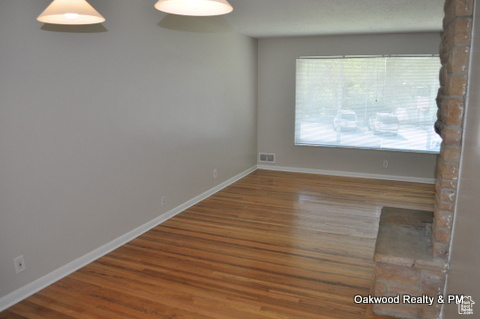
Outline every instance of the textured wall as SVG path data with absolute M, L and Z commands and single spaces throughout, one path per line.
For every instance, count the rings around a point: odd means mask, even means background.
M 480 216 L 479 212 L 480 202 L 480 171 L 478 167 L 480 160 L 480 72 L 478 66 L 480 62 L 480 8 L 475 5 L 471 52 L 471 59 L 467 100 L 467 106 L 465 110 L 465 119 L 463 125 L 464 130 L 462 142 L 463 152 L 460 164 L 459 182 L 454 222 L 454 230 L 452 236 L 452 243 L 450 255 L 450 271 L 447 282 L 447 294 L 462 294 L 471 297 L 476 304 L 473 307 L 473 315 L 463 315 L 458 312 L 458 304 L 446 305 L 443 318 L 448 319 L 474 317 L 478 317 L 480 313 L 480 271 L 480 256 L 479 252 L 480 240 L 478 233 L 478 225 L 480 225 Z
M 472 36 L 473 14 L 473 0 L 448 0 L 445 4 L 444 32 L 440 49 L 440 55 L 442 63 L 440 78 L 441 87 L 438 94 L 437 103 L 439 108 L 436 129 L 442 137 L 443 141 L 441 151 L 437 165 L 436 198 L 433 231 L 433 244 L 434 254 L 439 257 L 448 257 L 452 231 L 452 226 L 457 196 L 459 166 L 461 151 L 463 125 L 466 101 L 470 51 Z

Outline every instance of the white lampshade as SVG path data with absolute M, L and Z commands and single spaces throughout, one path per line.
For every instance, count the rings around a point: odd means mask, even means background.
M 155 8 L 161 11 L 168 13 L 180 15 L 195 16 L 210 16 L 221 15 L 229 13 L 233 11 L 233 7 L 225 0 L 160 0 L 155 4 Z
M 72 25 L 80 25 L 95 24 L 104 22 L 105 18 L 101 15 L 85 0 L 55 0 L 38 16 L 37 20 L 44 23 Z

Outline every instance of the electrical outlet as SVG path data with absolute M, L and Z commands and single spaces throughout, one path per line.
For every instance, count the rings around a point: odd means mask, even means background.
M 383 163 L 383 168 L 388 168 L 389 164 L 389 161 L 388 160 L 384 160 Z
M 166 205 L 166 197 L 164 196 L 162 197 L 161 198 L 161 205 L 162 207 Z
M 217 170 L 218 169 L 213 169 L 213 178 L 216 179 L 218 175 Z
M 19 257 L 14 258 L 14 263 L 15 269 L 17 274 L 24 271 L 26 268 L 24 259 L 23 255 L 17 256 Z

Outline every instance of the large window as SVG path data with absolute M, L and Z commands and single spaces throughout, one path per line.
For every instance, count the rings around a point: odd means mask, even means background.
M 436 98 L 439 86 L 439 78 L 440 62 L 438 56 L 408 56 L 382 57 L 309 57 L 297 59 L 296 90 L 296 120 L 295 145 L 306 145 L 393 150 L 428 153 L 439 153 L 441 138 L 435 133 L 433 128 L 437 113 Z

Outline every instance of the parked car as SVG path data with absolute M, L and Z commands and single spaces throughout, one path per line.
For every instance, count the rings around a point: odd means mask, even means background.
M 374 117 L 370 119 L 369 124 L 370 131 L 372 130 L 374 134 L 385 133 L 389 133 L 394 135 L 398 135 L 399 125 L 399 120 L 397 116 L 392 114 L 384 113 L 377 113 Z
M 355 112 L 351 110 L 342 110 L 334 117 L 333 124 L 334 128 L 336 131 L 347 130 L 356 130 L 358 125 L 357 121 L 357 117 Z

